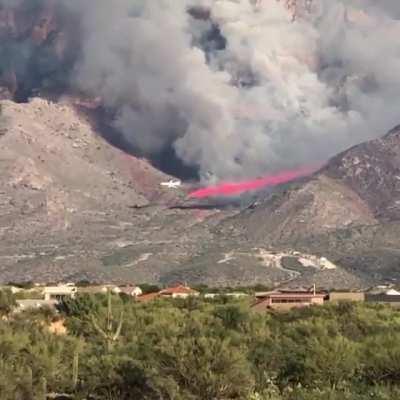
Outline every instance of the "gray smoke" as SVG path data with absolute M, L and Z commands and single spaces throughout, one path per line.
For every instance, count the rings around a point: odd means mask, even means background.
M 265 0 L 70 0 L 70 8 L 80 16 L 82 33 L 82 55 L 75 68 L 73 84 L 81 90 L 102 98 L 105 106 L 115 111 L 114 125 L 131 143 L 145 154 L 153 155 L 172 145 L 185 164 L 199 167 L 202 177 L 241 178 L 320 161 L 351 145 L 381 134 L 400 122 L 400 115 L 397 101 L 400 96 L 400 2 L 396 0 L 314 0 L 311 9 L 299 3 L 294 22 L 283 1 Z

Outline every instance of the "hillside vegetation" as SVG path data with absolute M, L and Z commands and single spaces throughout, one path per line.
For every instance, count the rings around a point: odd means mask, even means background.
M 351 400 L 372 399 L 399 399 L 400 392 L 400 312 L 387 307 L 348 303 L 305 309 L 282 314 L 259 314 L 252 311 L 247 302 L 224 299 L 209 301 L 194 299 L 169 301 L 165 300 L 142 304 L 117 296 L 84 296 L 64 304 L 61 316 L 69 333 L 61 335 L 50 333 L 48 327 L 55 316 L 47 310 L 10 315 L 12 296 L 3 293 L 0 298 L 0 311 L 5 318 L 0 323 L 0 399 L 5 400 L 46 399 L 46 394 L 65 393 L 73 399 L 141 399 L 208 400 L 216 399 L 273 400 L 306 400 L 329 399 Z

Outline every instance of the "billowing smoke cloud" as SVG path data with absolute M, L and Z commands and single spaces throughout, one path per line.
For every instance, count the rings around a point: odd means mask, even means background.
M 85 0 L 60 1 L 79 19 L 80 55 L 74 66 L 71 84 L 80 90 L 101 98 L 106 108 L 113 110 L 115 117 L 113 124 L 133 146 L 145 154 L 153 156 L 172 146 L 181 160 L 188 165 L 198 167 L 204 178 L 216 177 L 220 179 L 243 178 L 321 161 L 346 147 L 381 134 L 400 122 L 397 100 L 400 96 L 400 3 L 396 0 L 298 0 L 296 8 L 288 12 L 286 0 Z

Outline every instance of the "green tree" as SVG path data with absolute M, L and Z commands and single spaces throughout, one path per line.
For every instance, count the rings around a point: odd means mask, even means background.
M 6 290 L 0 290 L 0 318 L 3 317 L 8 316 L 16 306 L 17 304 L 15 298 L 15 297 L 9 289 L 4 289 Z
M 249 395 L 254 387 L 254 383 L 249 364 L 243 351 L 230 343 L 228 339 L 201 336 L 199 337 L 173 338 L 164 341 L 157 346 L 155 361 L 156 365 L 155 384 L 161 393 L 171 399 L 196 399 L 201 400 L 224 399 L 242 399 Z
M 400 384 L 400 332 L 390 332 L 367 338 L 363 344 L 362 359 L 363 371 L 364 375 L 370 383 L 387 381 L 391 383 Z

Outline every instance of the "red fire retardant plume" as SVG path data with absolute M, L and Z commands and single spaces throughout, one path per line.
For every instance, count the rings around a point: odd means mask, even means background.
M 204 188 L 194 191 L 189 194 L 189 198 L 195 198 L 200 199 L 209 197 L 226 196 L 231 196 L 238 195 L 245 192 L 252 191 L 263 188 L 270 187 L 290 182 L 300 177 L 309 175 L 317 170 L 319 167 L 307 167 L 296 170 L 286 171 L 256 179 L 233 183 L 235 182 L 224 182 L 217 185 Z

